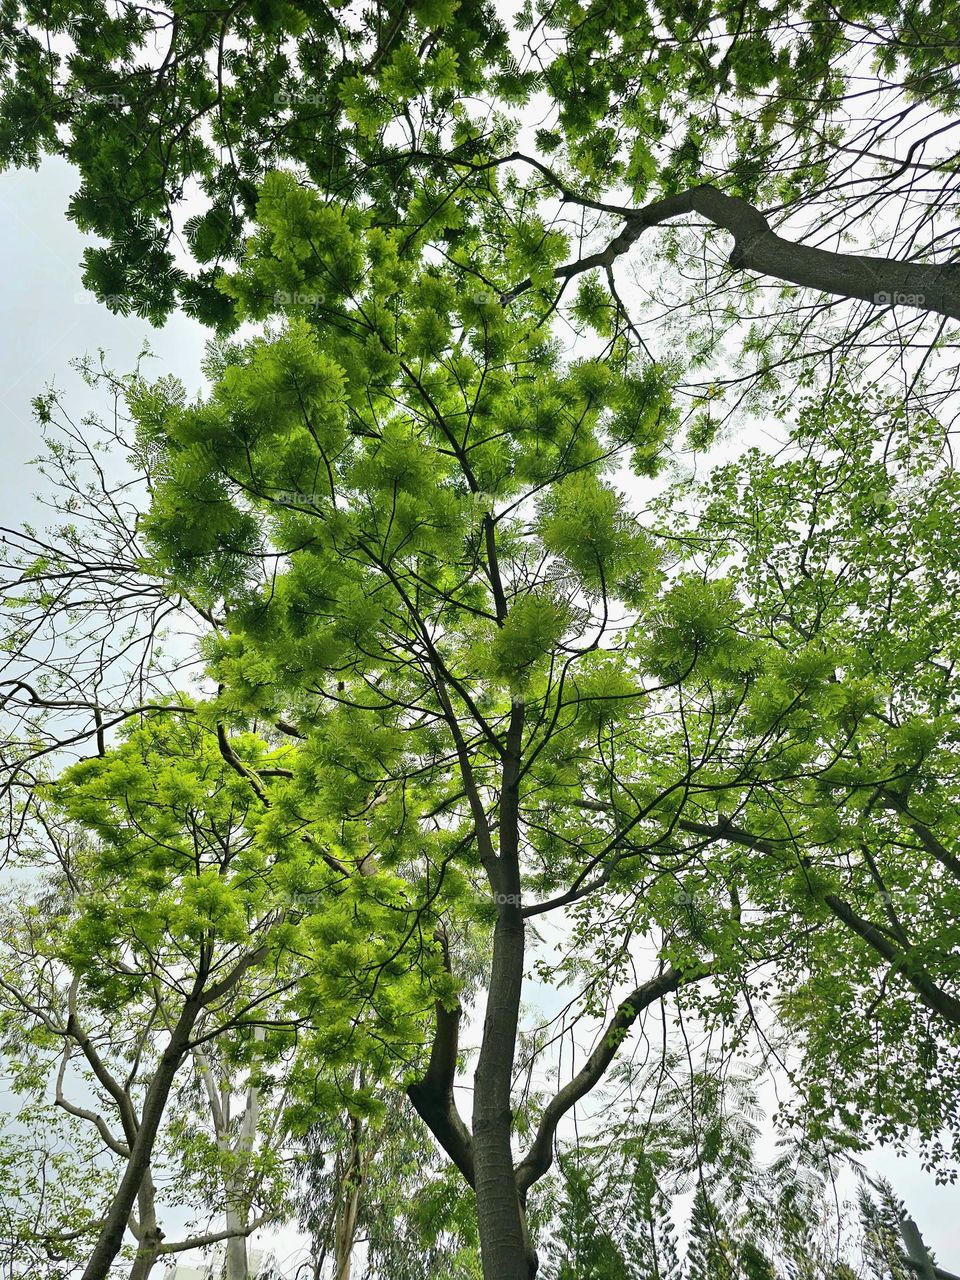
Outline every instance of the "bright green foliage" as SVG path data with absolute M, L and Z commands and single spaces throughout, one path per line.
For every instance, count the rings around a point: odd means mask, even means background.
M 637 726 L 637 770 L 648 777 L 655 758 L 667 778 L 684 756 L 694 769 L 678 824 L 697 863 L 684 882 L 706 920 L 736 893 L 736 943 L 759 955 L 779 950 L 774 988 L 763 975 L 757 990 L 776 993 L 781 1012 L 803 1034 L 805 1100 L 828 1129 L 837 1126 L 856 1144 L 874 1122 L 891 1139 L 919 1124 L 933 1161 L 943 1158 L 943 1132 L 957 1133 L 955 1075 L 958 1051 L 956 922 L 959 909 L 957 743 L 960 738 L 953 675 L 957 662 L 960 499 L 955 472 L 941 461 L 938 425 L 891 402 L 839 392 L 804 407 L 793 445 L 776 459 L 755 451 L 719 470 L 702 490 L 671 493 L 660 509 L 676 528 L 676 512 L 691 497 L 703 510 L 687 527 L 690 564 L 667 595 L 652 635 L 638 639 L 638 659 L 664 674 L 683 673 L 683 686 L 666 700 L 676 728 Z
M 391 1067 L 406 1083 L 423 1067 L 429 1025 L 455 1010 L 463 954 L 445 971 L 433 934 L 441 921 L 476 940 L 516 909 L 564 909 L 569 945 L 555 963 L 543 947 L 535 959 L 544 981 L 579 983 L 576 1008 L 599 1018 L 633 974 L 638 945 L 700 987 L 699 1012 L 742 1031 L 743 994 L 768 995 L 775 965 L 778 1013 L 796 1034 L 804 1117 L 814 1134 L 851 1147 L 918 1128 L 936 1161 L 943 1127 L 956 1133 L 958 857 L 956 847 L 957 492 L 934 426 L 841 386 L 806 405 L 784 456 L 756 452 L 636 514 L 624 481 L 661 473 L 679 418 L 671 388 L 683 364 L 705 365 L 721 330 L 645 349 L 605 274 L 593 273 L 559 313 L 557 291 L 594 258 L 568 266 L 581 230 L 557 221 L 547 193 L 606 217 L 582 198 L 621 182 L 637 201 L 716 177 L 729 192 L 789 204 L 830 179 L 851 29 L 873 22 L 893 43 L 883 67 L 928 106 L 956 107 L 948 40 L 929 50 L 903 38 L 919 22 L 934 37 L 942 20 L 897 8 L 740 12 L 731 31 L 717 15 L 559 4 L 545 15 L 542 74 L 512 65 L 501 29 L 483 7 L 436 4 L 332 15 L 296 8 L 174 15 L 170 83 L 136 67 L 158 19 L 138 12 L 23 13 L 75 44 L 66 64 L 7 11 L 16 74 L 0 114 L 13 160 L 63 147 L 82 169 L 76 219 L 108 242 L 88 255 L 88 281 L 102 294 L 158 318 L 180 300 L 224 331 L 248 321 L 257 335 L 210 350 L 210 392 L 194 403 L 170 380 L 125 386 L 151 493 L 137 573 L 209 625 L 199 656 L 217 691 L 207 704 L 172 701 L 46 793 L 82 840 L 51 904 L 26 903 L 23 932 L 58 969 L 52 1001 L 72 976 L 111 1029 L 245 963 L 223 1027 L 225 1065 L 264 1073 L 291 1048 L 290 1019 L 303 1019 L 286 1118 L 294 1134 L 343 1109 L 338 1082 Z M 694 1221 L 709 1275 L 774 1266 L 713 1186 L 700 1188 Z M 503 114 L 472 122 L 475 94 L 497 108 L 522 104 L 542 88 L 548 113 L 536 141 L 558 172 L 503 163 L 517 129 Z M 199 183 L 208 206 L 187 228 L 199 275 L 173 270 L 167 239 L 185 185 Z M 609 1233 L 584 1229 L 587 1186 L 570 1171 L 571 1227 L 587 1266 L 619 1266 Z M 244 997 L 269 982 L 278 1022 L 254 1053 Z M 68 570 L 45 552 L 24 572 L 26 598 L 43 608 L 47 580 Z M 652 1163 L 636 1162 L 635 1227 L 657 1215 Z M 373 1082 L 348 1099 L 352 1121 L 381 1120 Z M 121 131 L 134 127 L 146 144 L 117 182 Z M 603 341 L 570 349 L 557 315 L 594 329 Z M 703 392 L 691 439 L 710 442 L 712 387 Z M 120 85 L 109 119 L 99 96 L 104 66 Z M 684 231 L 664 235 L 663 258 L 680 261 Z M 764 334 L 753 332 L 745 347 L 764 358 Z
M 263 318 L 277 292 L 318 299 L 285 327 L 214 360 L 219 376 L 209 400 L 189 407 L 162 387 L 136 387 L 130 401 L 146 445 L 164 459 L 146 527 L 159 574 L 229 618 L 207 653 L 224 715 L 291 716 L 308 735 L 296 766 L 328 790 L 343 816 L 377 796 L 365 833 L 385 868 L 418 865 L 424 886 L 442 864 L 446 902 L 458 909 L 472 901 L 477 814 L 489 804 L 511 706 L 525 709 L 525 892 L 532 898 L 566 890 L 594 860 L 607 860 L 607 882 L 626 893 L 623 926 L 664 935 L 661 954 L 685 969 L 712 955 L 718 973 L 739 974 L 744 957 L 777 955 L 783 1012 L 805 1028 L 810 1080 L 857 1081 L 838 1112 L 812 1087 L 806 1099 L 826 1127 L 863 1141 L 857 1114 L 874 1117 L 888 1136 L 918 1122 L 938 1155 L 936 1132 L 953 1122 L 952 1094 L 932 1071 L 953 1072 L 952 1030 L 926 1028 L 905 982 L 914 971 L 949 989 L 957 888 L 923 834 L 949 817 L 954 721 L 948 690 L 955 622 L 954 474 L 934 464 L 935 428 L 840 394 L 803 412 L 793 455 L 777 462 L 755 452 L 712 480 L 702 520 L 685 534 L 700 563 L 678 570 L 660 592 L 656 534 L 624 512 L 605 473 L 664 441 L 672 415 L 650 372 L 623 365 L 632 392 L 645 385 L 652 400 L 626 430 L 615 373 L 565 361 L 536 324 L 543 304 L 531 293 L 522 308 L 479 310 L 467 295 L 470 275 L 485 271 L 481 239 L 465 232 L 448 266 L 424 265 L 397 236 L 343 215 L 331 240 L 314 241 L 309 230 L 324 205 L 280 174 L 266 187 L 259 230 L 230 289 L 245 315 Z M 882 985 L 905 993 L 879 1028 L 870 1023 L 879 956 L 827 902 L 837 896 L 874 920 L 879 875 L 885 895 L 925 883 L 906 941 L 883 924 L 899 956 Z M 576 907 L 570 953 L 549 976 L 618 975 L 603 945 L 593 957 L 607 901 Z M 744 825 L 763 854 L 721 841 L 728 821 Z M 740 978 L 711 992 L 714 1010 L 730 1017 Z M 637 617 L 629 654 L 617 653 L 625 606 Z M 612 795 L 621 835 L 596 816 L 596 805 Z M 805 944 L 782 955 L 784 921 L 804 932 Z M 659 508 L 673 543 L 679 493 Z M 710 845 L 729 851 L 707 863 L 689 854 Z M 448 815 L 426 842 L 427 813 Z M 605 741 L 615 731 L 619 764 L 613 770 Z M 885 460 L 877 450 L 889 429 L 895 444 Z
M 365 188 L 374 201 L 394 204 L 409 199 L 408 164 L 386 132 L 404 109 L 419 119 L 423 149 L 429 151 L 458 97 L 478 90 L 505 62 L 505 33 L 488 5 L 473 1 L 378 6 L 263 3 L 232 10 L 151 10 L 99 2 L 60 6 L 55 12 L 30 4 L 5 6 L 2 19 L 5 89 L 0 110 L 0 152 L 5 163 L 36 165 L 44 153 L 62 154 L 81 171 L 81 184 L 69 210 L 74 222 L 108 242 L 85 252 L 86 283 L 119 312 L 134 309 L 159 321 L 178 302 L 209 324 L 229 322 L 230 306 L 214 284 L 225 259 L 230 259 L 256 204 L 258 185 L 270 168 L 296 166 L 323 190 Z M 172 234 L 187 190 L 198 192 L 201 204 L 183 225 L 195 271 L 175 266 Z
M 638 202 L 660 190 L 675 191 L 704 180 L 716 148 L 726 147 L 730 190 L 749 199 L 779 188 L 780 198 L 823 181 L 834 161 L 832 145 L 841 130 L 841 108 L 853 69 L 862 74 L 880 65 L 887 76 L 902 75 L 916 96 L 929 94 L 946 113 L 958 107 L 956 83 L 948 70 L 942 41 L 955 39 L 950 8 L 924 12 L 895 3 L 832 6 L 751 3 L 725 13 L 666 2 L 638 10 L 628 3 L 579 5 L 570 1 L 549 7 L 548 27 L 563 34 L 543 79 L 558 107 L 559 131 L 574 169 L 595 186 L 608 185 L 612 177 L 627 181 Z M 773 158 L 787 154 L 791 168 L 778 167 Z
M 249 777 L 229 766 L 207 706 L 186 703 L 153 716 L 129 732 L 120 748 L 72 767 L 50 789 L 57 811 L 86 834 L 71 863 L 72 892 L 57 915 L 46 912 L 52 956 L 68 967 L 102 1008 L 116 1012 L 140 996 L 146 971 L 173 995 L 201 976 L 210 985 L 247 957 L 255 957 L 250 973 L 264 972 L 281 988 L 288 959 L 301 971 L 289 1008 L 324 1009 L 315 1026 L 335 1046 L 343 1036 L 334 1010 L 354 1010 L 378 971 L 377 949 L 385 926 L 392 935 L 399 889 L 385 873 L 360 887 L 321 860 L 331 846 L 322 807 L 305 808 L 295 779 L 281 784 L 269 809 L 258 797 Z M 254 735 L 239 735 L 231 744 L 251 769 L 267 768 L 274 752 Z M 401 1004 L 391 990 L 377 1035 L 387 1035 Z M 336 852 L 350 851 L 350 831 L 338 827 Z M 397 1025 L 402 1040 L 410 1032 Z
M 137 386 L 130 401 L 146 445 L 163 456 L 146 527 L 158 573 L 210 607 L 227 610 L 227 627 L 206 648 L 224 714 L 292 719 L 306 736 L 294 766 L 304 789 L 315 781 L 343 816 L 367 811 L 364 835 L 382 867 L 416 866 L 425 888 L 441 866 L 445 909 L 460 910 L 474 902 L 476 803 L 487 806 L 512 697 L 524 700 L 531 727 L 522 746 L 535 770 L 524 788 L 546 807 L 524 858 L 531 896 L 566 884 L 609 836 L 602 826 L 584 824 L 580 848 L 559 834 L 577 815 L 550 811 L 553 796 L 579 795 L 599 730 L 643 694 L 614 652 L 624 600 L 639 608 L 656 591 L 658 551 L 652 539 L 626 514 L 606 474 L 611 459 L 650 458 L 671 428 L 671 408 L 657 377 L 628 366 L 632 416 L 624 417 L 617 380 L 589 365 L 564 362 L 536 325 L 535 300 L 518 312 L 476 307 L 464 262 L 480 272 L 479 242 L 459 248 L 455 264 L 442 270 L 399 252 L 401 238 L 341 222 L 342 235 L 365 261 L 359 295 L 347 300 L 328 265 L 341 248 L 303 232 L 323 207 L 286 176 L 276 175 L 260 204 L 264 223 L 231 290 L 250 315 L 261 316 L 277 293 L 322 299 L 273 336 L 253 341 L 216 366 L 220 375 L 207 402 L 187 407 L 160 387 Z M 429 353 L 422 344 L 423 317 L 441 317 L 444 336 Z M 425 815 L 444 809 L 449 816 L 438 830 Z M 593 539 L 587 552 L 579 539 L 586 519 Z
M 317 191 L 379 209 L 379 222 L 447 239 L 434 213 L 458 198 L 465 171 L 512 153 L 513 116 L 539 92 L 532 156 L 554 166 L 580 195 L 627 189 L 635 202 L 718 179 L 730 193 L 776 205 L 824 195 L 849 166 L 850 94 L 870 94 L 862 79 L 874 74 L 877 114 L 899 93 L 921 117 L 930 111 L 956 113 L 956 6 L 920 7 L 892 0 L 834 6 L 750 3 L 723 13 L 664 0 L 639 12 L 629 3 L 525 5 L 515 16 L 514 41 L 490 5 L 478 2 L 318 6 L 307 0 L 229 10 L 144 9 L 96 0 L 73 0 L 53 11 L 31 3 L 7 3 L 2 26 L 6 81 L 0 114 L 0 155 L 7 163 L 35 165 L 44 153 L 64 154 L 79 170 L 81 181 L 69 213 L 81 227 L 108 242 L 86 251 L 87 283 L 114 308 L 162 317 L 178 300 L 209 323 L 230 323 L 230 306 L 215 287 L 219 271 L 234 255 L 254 212 L 257 187 L 272 168 L 298 171 Z M 877 135 L 852 135 L 871 162 L 860 179 L 871 184 L 896 160 L 896 145 L 878 125 Z M 563 257 L 561 230 L 547 221 L 531 222 L 517 252 L 534 247 L 544 259 Z M 594 280 L 579 292 L 580 318 L 609 329 L 613 310 Z M 202 204 L 183 224 L 195 270 L 175 266 L 172 245 L 187 194 Z M 926 171 L 950 173 L 940 154 L 926 154 Z M 914 195 L 909 186 L 881 196 Z
M 943 247 L 956 235 L 954 122 L 957 112 L 957 2 L 922 6 L 907 0 L 745 3 L 726 10 L 669 0 L 638 8 L 627 0 L 523 4 L 510 23 L 486 0 L 318 4 L 302 0 L 221 9 L 140 8 L 123 0 L 72 0 L 52 10 L 29 0 L 7 0 L 0 15 L 0 163 L 35 166 L 44 154 L 63 155 L 80 173 L 69 216 L 98 242 L 85 250 L 85 284 L 115 312 L 135 311 L 159 322 L 177 305 L 222 332 L 235 329 L 243 311 L 222 287 L 258 214 L 260 193 L 280 171 L 322 202 L 297 228 L 329 261 L 324 287 L 273 286 L 290 309 L 320 307 L 329 287 L 346 287 L 358 268 L 347 234 L 358 209 L 382 235 L 381 254 L 429 244 L 432 261 L 469 263 L 470 240 L 484 224 L 483 196 L 498 184 L 497 219 L 516 234 L 490 243 L 459 299 L 476 313 L 512 308 L 527 290 L 540 291 L 574 327 L 688 370 L 690 445 L 707 448 L 731 410 L 769 403 L 784 381 L 805 381 L 814 365 L 830 379 L 838 350 L 854 361 L 869 344 L 886 371 L 897 377 L 896 352 L 928 347 L 922 376 L 906 381 L 908 397 L 934 401 L 954 382 L 951 368 L 935 357 L 939 335 L 914 308 L 957 312 Z M 690 207 L 659 206 L 646 229 L 629 218 L 639 208 L 687 197 L 706 183 L 730 201 L 723 214 L 675 220 Z M 450 324 L 442 305 L 424 307 L 406 328 L 407 350 L 438 354 Z M 767 212 L 786 243 L 748 263 L 743 200 Z M 857 304 L 871 319 L 867 331 L 820 308 L 820 289 Z M 800 265 L 791 250 L 802 242 L 863 259 Z M 903 263 L 940 265 L 942 278 L 918 273 Z M 873 335 L 893 307 L 899 328 Z
M 955 644 L 956 486 L 931 423 L 841 394 L 805 407 L 791 447 L 775 459 L 756 452 L 716 473 L 706 489 L 678 485 L 640 521 L 613 486 L 629 465 L 654 470 L 675 421 L 660 367 L 639 366 L 618 346 L 603 377 L 544 337 L 542 298 L 486 314 L 466 290 L 471 272 L 485 270 L 481 234 L 443 267 L 355 213 L 328 220 L 322 202 L 281 175 L 264 192 L 263 222 L 230 289 L 246 315 L 264 320 L 277 293 L 320 299 L 259 337 L 210 353 L 211 394 L 193 405 L 170 383 L 128 385 L 153 492 L 144 570 L 169 593 L 184 592 L 212 622 L 202 655 L 218 691 L 208 704 L 174 704 L 133 731 L 120 749 L 72 769 L 57 802 L 96 836 L 83 855 L 110 892 L 57 935 L 65 960 L 90 963 L 92 987 L 130 1005 L 130 978 L 115 960 L 138 893 L 157 905 L 141 922 L 149 940 L 241 947 L 255 912 L 270 912 L 269 945 L 297 979 L 282 1004 L 307 1022 L 289 1076 L 293 1135 L 344 1109 L 338 1083 L 364 1062 L 372 1081 L 348 1103 L 352 1119 L 379 1121 L 376 1073 L 389 1067 L 407 1083 L 422 1069 L 437 999 L 451 1013 L 466 963 L 456 947 L 447 973 L 432 938 L 438 919 L 480 941 L 503 907 L 495 876 L 511 834 L 504 817 L 504 757 L 518 761 L 517 864 L 521 902 L 535 913 L 559 897 L 570 940 L 557 959 L 543 946 L 533 956 L 544 982 L 577 984 L 576 1011 L 599 1018 L 634 973 L 637 941 L 688 977 L 680 999 L 747 1038 L 742 996 L 776 996 L 797 1056 L 790 1063 L 809 1133 L 842 1148 L 919 1129 L 933 1161 L 946 1158 L 937 1135 L 954 1124 L 953 922 L 958 914 L 951 865 L 955 730 L 949 675 Z M 709 1185 L 699 1210 L 701 1231 L 730 1236 L 757 1276 L 774 1263 L 788 1204 L 760 1236 L 726 1211 L 739 1195 Z M 648 1165 L 638 1166 L 636 1226 L 656 1215 Z M 193 839 L 198 804 L 213 832 L 238 827 L 226 860 L 218 838 Z M 857 921 L 882 925 L 892 962 Z M 262 1051 L 277 1061 L 290 1040 L 278 1029 Z M 337 233 L 314 246 L 313 218 Z M 751 1177 L 747 1160 L 723 1177 Z M 602 1224 L 588 1247 L 606 1250 Z M 101 947 L 114 966 L 91 963 Z
M 436 963 L 428 948 L 417 947 L 415 973 L 405 957 L 404 888 L 386 869 L 361 877 L 338 859 L 358 857 L 349 824 L 327 816 L 321 791 L 303 792 L 293 770 L 284 767 L 269 798 L 255 773 L 291 756 L 250 732 L 229 739 L 207 705 L 180 699 L 131 724 L 118 746 L 66 770 L 57 781 L 40 788 L 42 825 L 27 824 L 17 848 L 21 866 L 32 878 L 4 903 L 4 950 L 0 967 L 0 1032 L 12 1080 L 51 1133 L 57 1131 L 49 1088 L 56 1079 L 57 1105 L 102 1134 L 110 1150 L 91 1169 L 81 1209 L 53 1179 L 42 1236 L 73 1230 L 70 1249 L 83 1258 L 113 1193 L 131 1135 L 167 1035 L 191 998 L 203 1005 L 192 1030 L 191 1053 L 200 1072 L 216 1070 L 216 1136 L 199 1075 L 192 1100 L 185 1067 L 153 1153 L 154 1180 L 146 1188 L 152 1216 L 184 1203 L 194 1215 L 222 1212 L 226 1199 L 242 1207 L 241 1220 L 280 1218 L 285 1208 L 282 1136 L 304 1105 L 298 1089 L 311 1081 L 311 1104 L 372 1108 L 371 1088 L 347 1093 L 328 1073 L 339 1058 L 364 1062 L 370 1080 L 406 1069 L 432 998 L 428 984 Z M 248 1094 L 250 1132 L 237 1143 L 229 1125 L 230 1094 Z M 36 1199 L 39 1174 L 64 1177 L 62 1156 L 45 1170 L 25 1168 L 22 1196 Z M 258 1124 L 274 1133 L 265 1145 Z
M 607 593 L 607 578 L 627 604 L 643 603 L 652 568 L 656 565 L 657 552 L 651 538 L 626 511 L 623 496 L 586 472 L 576 472 L 552 488 L 543 504 L 539 531 L 547 550 L 565 560 L 580 576 L 585 588 L 597 596 Z

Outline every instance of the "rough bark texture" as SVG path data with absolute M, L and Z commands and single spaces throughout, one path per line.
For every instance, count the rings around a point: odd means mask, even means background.
M 831 252 L 788 241 L 775 233 L 762 213 L 747 202 L 704 185 L 687 192 L 691 209 L 734 236 L 734 249 L 730 257 L 730 266 L 753 271 L 773 278 L 837 296 L 864 300 L 879 305 L 906 305 L 960 319 L 960 272 L 957 267 L 912 263 L 866 255 Z

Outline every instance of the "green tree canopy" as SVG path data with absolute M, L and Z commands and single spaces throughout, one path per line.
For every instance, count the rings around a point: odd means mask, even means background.
M 827 367 L 841 350 L 876 374 L 912 348 L 904 383 L 912 395 L 940 396 L 952 383 L 951 367 L 936 356 L 936 344 L 960 309 L 950 250 L 955 234 L 957 10 L 896 0 L 834 6 L 747 3 L 724 10 L 667 1 L 639 12 L 631 5 L 557 3 L 521 6 L 510 32 L 490 5 L 475 2 L 318 6 L 152 7 L 78 0 L 56 9 L 11 0 L 3 10 L 4 93 L 0 102 L 0 156 L 7 164 L 34 164 L 47 152 L 62 155 L 78 169 L 79 187 L 68 212 L 81 228 L 105 241 L 85 251 L 86 282 L 110 307 L 160 319 L 178 304 L 210 324 L 230 328 L 238 316 L 217 284 L 239 255 L 265 177 L 274 169 L 292 172 L 334 206 L 373 209 L 378 224 L 428 238 L 441 255 L 457 241 L 458 226 L 430 222 L 433 211 L 455 204 L 470 222 L 473 179 L 493 164 L 513 175 L 500 196 L 507 219 L 543 196 L 545 225 L 570 236 L 570 246 L 532 286 L 559 294 L 574 282 L 582 315 L 626 339 L 683 356 L 703 424 L 716 425 L 724 385 L 734 406 L 750 388 L 768 391 L 816 361 Z M 510 301 L 531 279 L 492 259 L 492 288 Z M 732 372 L 728 354 L 740 350 L 742 367 Z
M 332 1074 L 336 1062 L 364 1063 L 371 1079 L 405 1069 L 420 1038 L 420 1020 L 430 1005 L 430 971 L 439 972 L 439 958 L 421 946 L 406 960 L 403 886 L 380 867 L 363 877 L 350 876 L 339 856 L 352 842 L 349 826 L 305 818 L 306 801 L 284 777 L 271 805 L 250 781 L 277 752 L 253 733 L 229 741 L 204 704 L 182 701 L 128 728 L 123 743 L 73 767 L 47 789 L 46 811 L 32 816 L 19 841 L 19 864 L 31 876 L 8 897 L 4 912 L 0 1026 L 17 1085 L 41 1101 L 52 1086 L 52 1104 L 93 1126 L 117 1175 L 108 1193 L 89 1197 L 82 1219 L 49 1235 L 87 1236 L 92 1246 L 87 1268 L 110 1267 L 129 1222 L 139 1245 L 133 1277 L 146 1276 L 155 1260 L 211 1236 L 208 1230 L 185 1242 L 164 1241 L 158 1217 L 164 1209 L 150 1169 L 158 1162 L 176 1165 L 174 1205 L 190 1184 L 202 1191 L 204 1178 L 244 1205 L 234 1213 L 237 1228 L 273 1218 L 281 1210 L 282 1173 L 277 1150 L 257 1154 L 254 1116 L 240 1148 L 229 1139 L 229 1089 L 214 1091 L 214 1138 L 203 1146 L 167 1107 L 189 1057 L 204 1075 L 215 1062 L 221 1078 L 246 1076 L 258 1110 L 282 1107 L 274 1123 L 294 1124 L 305 1109 L 351 1106 L 361 1116 L 376 1105 L 369 1089 L 345 1091 Z M 315 812 L 323 803 L 314 786 L 310 800 Z M 311 852 L 310 839 L 325 841 L 321 852 Z M 44 879 L 35 879 L 46 860 L 52 864 Z

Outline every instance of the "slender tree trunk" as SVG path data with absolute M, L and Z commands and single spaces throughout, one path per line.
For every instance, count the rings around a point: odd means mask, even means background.
M 335 1280 L 351 1280 L 352 1262 L 356 1235 L 360 1198 L 360 1188 L 352 1185 L 347 1191 L 336 1228 L 335 1255 Z
M 516 1181 L 511 1146 L 512 1119 L 511 1087 L 524 965 L 524 924 L 518 901 L 501 901 L 494 937 L 492 965 L 481 1046 L 474 1082 L 473 1132 L 476 1200 L 484 1280 L 530 1280 L 536 1269 L 530 1253 Z
M 111 1266 L 120 1250 L 129 1219 L 144 1179 L 148 1173 L 154 1145 L 174 1079 L 187 1054 L 190 1034 L 203 1006 L 198 999 L 188 999 L 167 1044 L 146 1093 L 138 1129 L 126 1167 L 81 1280 L 106 1280 Z
M 232 1157 L 241 1162 L 236 1176 L 227 1180 L 227 1198 L 226 1227 L 238 1233 L 228 1239 L 226 1250 L 226 1280 L 249 1280 L 248 1237 L 243 1232 L 249 1220 L 249 1206 L 245 1199 L 244 1177 L 248 1172 L 255 1142 L 260 1110 L 258 1088 L 248 1084 L 244 1111 L 239 1134 L 232 1152 Z M 229 1116 L 229 1083 L 227 1083 L 223 1111 L 224 1120 Z M 257 1027 L 254 1033 L 255 1042 L 260 1043 L 265 1035 L 263 1028 Z M 224 1144 L 230 1139 L 226 1130 L 223 1135 Z
M 362 1144 L 363 1125 L 355 1116 L 350 1123 L 350 1144 L 346 1165 L 340 1178 L 343 1195 L 338 1207 L 335 1228 L 335 1259 L 334 1280 L 350 1280 L 352 1269 L 352 1261 L 358 1223 L 364 1167 Z
M 159 1250 L 161 1239 L 158 1232 L 155 1228 L 151 1231 L 144 1232 L 129 1275 L 129 1280 L 147 1280 L 151 1273 L 159 1256 Z
M 474 1083 L 473 1130 L 476 1203 L 484 1280 L 529 1280 L 537 1273 L 536 1257 L 530 1246 L 513 1163 L 511 1089 L 524 970 L 524 921 L 521 910 L 520 853 L 520 780 L 524 704 L 515 698 L 505 741 L 501 782 L 498 856 L 488 870 L 498 909 L 484 1027 Z

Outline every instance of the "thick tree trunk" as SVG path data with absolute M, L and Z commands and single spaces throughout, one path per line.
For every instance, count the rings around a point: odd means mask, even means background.
M 237 1233 L 229 1238 L 226 1243 L 225 1266 L 225 1280 L 248 1280 L 249 1271 L 247 1249 L 247 1237 L 243 1234 L 246 1224 L 235 1209 L 228 1207 L 226 1213 L 226 1229 Z
M 172 1033 L 147 1090 L 137 1132 L 126 1167 L 81 1280 L 106 1280 L 112 1264 L 120 1250 L 129 1219 L 144 1179 L 148 1173 L 154 1145 L 174 1079 L 187 1054 L 190 1034 L 203 1005 L 197 999 L 188 999 Z

